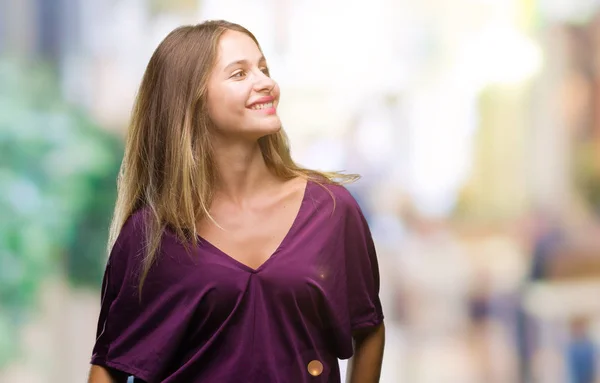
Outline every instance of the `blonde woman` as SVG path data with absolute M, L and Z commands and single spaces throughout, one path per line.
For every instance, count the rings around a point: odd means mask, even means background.
M 265 383 L 340 382 L 338 359 L 350 358 L 349 381 L 357 383 L 379 382 L 384 343 L 383 315 L 379 297 L 379 277 L 377 260 L 369 229 L 356 201 L 339 182 L 356 178 L 304 169 L 293 163 L 277 111 L 281 91 L 271 76 L 256 38 L 246 28 L 224 21 L 209 21 L 198 25 L 181 27 L 171 32 L 157 48 L 146 68 L 134 109 L 118 186 L 118 194 L 109 243 L 110 254 L 103 282 L 101 308 L 89 382 L 124 382 L 131 375 L 139 382 Z

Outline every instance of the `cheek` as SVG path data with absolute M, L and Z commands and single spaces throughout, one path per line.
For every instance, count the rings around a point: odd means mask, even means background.
M 276 101 L 278 102 L 280 98 L 280 89 L 278 84 L 276 83 L 272 91 L 272 96 L 275 97 Z
M 213 100 L 214 107 L 220 111 L 231 114 L 238 114 L 244 111 L 248 96 L 248 90 L 235 84 L 231 84 L 228 86 L 223 86 L 218 89 Z
M 218 97 L 213 93 L 209 92 L 206 101 L 208 116 L 213 123 L 218 124 L 220 119 L 220 109 L 219 107 L 220 103 Z
M 208 114 L 212 122 L 218 127 L 222 129 L 227 129 L 238 124 L 240 119 L 244 117 L 246 112 L 245 104 L 246 100 L 245 96 L 239 92 L 234 91 L 234 89 L 209 89 L 207 96 L 207 106 Z

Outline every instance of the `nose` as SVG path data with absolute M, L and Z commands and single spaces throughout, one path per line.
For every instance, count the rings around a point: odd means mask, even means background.
M 273 89 L 275 85 L 275 81 L 264 73 L 262 71 L 258 71 L 258 73 L 255 78 L 256 79 L 254 83 L 254 90 L 257 92 L 269 92 Z

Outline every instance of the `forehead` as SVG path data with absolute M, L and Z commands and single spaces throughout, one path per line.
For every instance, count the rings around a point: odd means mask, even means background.
M 217 66 L 220 67 L 224 67 L 231 62 L 239 60 L 246 60 L 254 62 L 262 56 L 262 53 L 257 45 L 251 37 L 244 33 L 227 29 L 219 39 L 218 47 Z

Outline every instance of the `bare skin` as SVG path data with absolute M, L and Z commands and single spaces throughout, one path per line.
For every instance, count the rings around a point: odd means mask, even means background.
M 279 88 L 276 82 L 270 78 L 266 61 L 253 40 L 243 33 L 227 31 L 220 41 L 219 57 L 207 84 L 209 113 L 216 127 L 212 133 L 216 166 L 219 175 L 210 212 L 217 224 L 208 219 L 198 222 L 198 234 L 233 258 L 250 267 L 256 269 L 269 258 L 283 240 L 293 223 L 304 195 L 306 180 L 299 178 L 284 180 L 274 175 L 267 166 L 258 144 L 258 139 L 263 136 L 276 133 L 281 129 L 281 122 L 277 114 L 252 109 L 253 102 L 269 97 L 276 111 L 279 100 Z
M 221 182 L 218 186 L 210 213 L 220 228 L 207 218 L 198 223 L 198 231 L 199 235 L 236 260 L 254 269 L 260 267 L 275 251 L 289 231 L 296 217 L 303 199 L 307 180 L 300 178 L 289 180 L 277 179 L 268 169 L 258 147 L 238 145 L 235 149 L 229 149 L 223 144 L 216 158 L 219 168 L 225 170 L 221 172 Z
M 385 327 L 383 323 L 381 325 L 356 332 L 353 334 L 354 342 L 354 355 L 350 360 L 348 364 L 347 383 L 375 383 L 379 382 L 383 357 L 385 341 Z
M 88 383 L 126 383 L 127 379 L 127 375 L 119 371 L 105 368 L 101 366 L 96 365 L 92 365 L 89 374 Z

